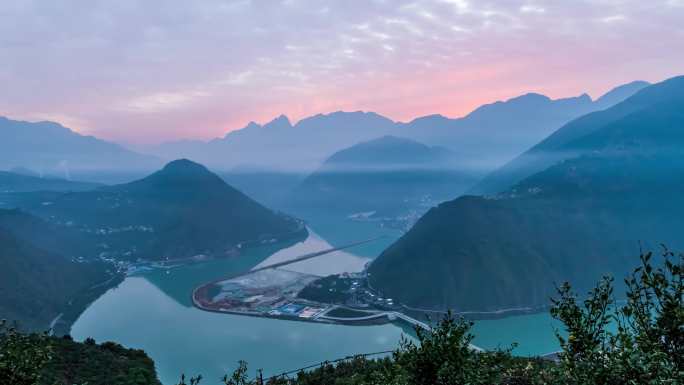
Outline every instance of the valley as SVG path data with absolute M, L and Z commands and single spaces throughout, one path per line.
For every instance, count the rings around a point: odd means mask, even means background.
M 464 195 L 433 207 L 398 241 L 383 252 L 369 269 L 371 283 L 373 287 L 411 307 L 436 310 L 448 308 L 478 313 L 494 312 L 506 308 L 543 308 L 555 293 L 558 282 L 570 281 L 580 293 L 589 291 L 597 280 L 606 275 L 616 277 L 616 288 L 623 289 L 623 277 L 630 273 L 630 261 L 639 248 L 656 249 L 660 243 L 680 249 L 682 221 L 681 181 L 684 169 L 682 165 L 684 77 L 676 77 L 646 88 L 609 109 L 587 115 L 569 123 L 521 157 L 536 160 L 527 171 L 541 168 L 497 193 L 483 196 Z M 506 164 L 500 172 L 506 174 L 511 166 L 514 179 L 520 169 Z
M 555 100 L 534 93 L 479 107 L 461 119 L 428 116 L 401 123 L 367 112 L 317 114 L 293 124 L 283 115 L 264 125 L 252 124 L 221 139 L 161 145 L 158 153 L 186 153 L 232 164 L 215 171 L 187 158 L 171 160 L 154 171 L 145 169 L 160 159 L 77 133 L 55 123 L 0 120 L 7 134 L 43 132 L 58 143 L 43 161 L 52 163 L 67 147 L 88 144 L 109 156 L 137 163 L 141 167 L 107 168 L 94 181 L 123 178 L 115 184 L 72 180 L 69 170 L 61 178 L 53 164 L 47 176 L 17 165 L 0 173 L 0 255 L 3 259 L 0 313 L 22 324 L 22 331 L 41 331 L 94 348 L 93 338 L 142 349 L 156 362 L 157 375 L 164 385 L 175 385 L 180 373 L 200 373 L 217 378 L 230 371 L 236 361 L 246 360 L 272 375 L 300 365 L 359 354 L 423 348 L 411 344 L 450 326 L 449 315 L 455 313 L 463 333 L 461 351 L 481 357 L 512 353 L 514 361 L 530 356 L 553 360 L 558 349 L 569 349 L 564 338 L 574 338 L 569 318 L 550 298 L 563 294 L 572 303 L 591 290 L 602 276 L 616 277 L 614 287 L 622 293 L 637 282 L 621 279 L 629 274 L 637 249 L 653 250 L 659 243 L 682 249 L 684 149 L 684 76 L 657 83 L 634 82 L 617 88 L 595 101 L 587 96 Z M 293 143 L 324 139 L 324 126 L 335 134 L 310 153 L 274 167 L 273 163 L 302 152 Z M 508 121 L 527 127 L 529 138 L 487 137 Z M 220 154 L 228 148 L 252 163 L 238 164 Z M 260 158 L 249 154 L 251 147 L 261 145 L 274 151 Z M 569 281 L 580 294 L 562 291 L 561 283 Z M 537 136 L 543 136 L 525 152 L 519 148 Z M 86 163 L 95 154 L 85 151 L 76 158 Z M 613 333 L 615 320 L 605 319 L 603 326 Z M 495 167 L 494 155 L 510 158 Z M 84 348 L 65 341 L 70 350 Z M 91 170 L 81 168 L 76 175 L 87 175 Z M 119 349 L 106 342 L 103 349 Z
M 222 276 L 244 272 L 268 260 L 280 247 L 257 248 L 238 259 L 212 261 L 169 269 L 155 269 L 131 276 L 91 305 L 72 328 L 72 335 L 80 341 L 90 335 L 98 340 L 116 340 L 127 345 L 145 349 L 156 362 L 160 378 L 164 384 L 172 384 L 178 377 L 179 368 L 185 372 L 199 372 L 217 376 L 241 359 L 248 359 L 273 371 L 290 369 L 301 362 L 312 362 L 322 354 L 330 359 L 369 349 L 374 351 L 393 349 L 403 330 L 392 325 L 365 326 L 361 327 L 311 323 L 206 312 L 193 307 L 190 294 L 195 287 Z M 302 249 L 310 248 L 310 252 L 318 251 L 320 246 L 328 243 L 315 235 L 310 235 L 306 241 L 277 252 L 288 259 L 302 254 Z M 366 259 L 339 250 L 322 257 L 329 272 L 349 265 L 348 260 Z M 292 265 L 292 269 L 317 269 L 316 259 Z M 183 350 L 169 349 L 173 346 L 186 346 Z M 265 351 L 261 348 L 265 344 L 272 347 Z M 136 318 L 129 318 L 125 314 L 136 314 Z
M 266 376 L 298 367 L 303 363 L 312 363 L 327 359 L 331 360 L 352 354 L 396 349 L 402 335 L 412 335 L 411 327 L 402 322 L 358 326 L 328 323 L 307 322 L 206 312 L 193 307 L 190 294 L 193 289 L 220 276 L 229 276 L 247 271 L 257 266 L 265 266 L 331 247 L 322 234 L 338 239 L 361 230 L 354 222 L 322 216 L 307 218 L 311 229 L 309 237 L 304 241 L 283 249 L 276 245 L 253 249 L 242 258 L 217 260 L 165 269 L 156 268 L 131 275 L 92 304 L 74 324 L 71 333 L 79 342 L 90 336 L 98 341 L 115 340 L 125 345 L 143 349 L 155 360 L 160 380 L 166 385 L 173 385 L 180 372 L 218 376 L 234 367 L 237 360 L 244 359 L 256 367 L 264 367 Z M 478 337 L 473 344 L 486 349 L 518 342 L 517 353 L 523 355 L 544 354 L 558 349 L 553 330 L 554 323 L 547 312 L 534 315 L 479 321 L 475 325 Z M 384 238 L 347 250 L 332 252 L 323 256 L 287 266 L 290 271 L 319 276 L 360 269 L 373 258 L 369 250 L 385 247 L 398 236 L 390 229 Z M 371 228 L 368 237 L 377 235 L 377 228 Z M 315 227 L 320 222 L 322 231 Z M 137 314 L 133 319 L 126 314 Z

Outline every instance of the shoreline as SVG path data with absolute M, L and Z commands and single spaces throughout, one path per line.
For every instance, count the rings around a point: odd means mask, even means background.
M 223 281 L 229 280 L 261 271 L 272 269 L 304 261 L 331 253 L 337 251 L 339 251 L 374 241 L 383 237 L 376 237 L 336 247 L 333 247 L 315 252 L 305 254 L 286 261 L 277 262 L 266 266 L 256 267 L 256 266 L 248 271 L 234 274 L 220 278 L 215 279 L 199 286 L 193 290 L 193 292 L 202 287 L 207 286 Z
M 459 311 L 451 310 L 452 314 L 474 321 L 483 320 L 496 320 L 511 317 L 536 314 L 545 312 L 550 309 L 550 305 L 530 305 L 511 308 L 505 308 L 488 311 L 471 311 L 473 310 Z M 415 316 L 421 315 L 426 318 L 430 314 L 439 314 L 441 317 L 447 314 L 449 310 L 426 309 L 413 307 L 401 304 L 405 312 L 409 313 Z M 364 270 L 368 271 L 377 258 L 370 260 Z M 370 289 L 375 290 L 371 283 L 371 278 L 367 278 L 366 283 Z
M 305 223 L 301 222 L 299 228 L 291 232 L 274 236 L 275 242 L 265 244 L 260 242 L 264 240 L 252 240 L 241 242 L 239 247 L 235 254 L 218 254 L 206 255 L 200 254 L 188 257 L 169 259 L 147 260 L 143 260 L 141 264 L 158 264 L 166 268 L 172 268 L 193 263 L 198 263 L 220 259 L 240 257 L 242 251 L 248 251 L 260 247 L 277 244 L 286 245 L 280 248 L 284 249 L 304 240 L 309 236 L 309 231 Z M 163 266 L 167 264 L 173 264 L 170 266 Z
M 297 322 L 302 322 L 333 325 L 354 326 L 360 327 L 367 326 L 393 324 L 398 322 L 403 323 L 413 328 L 419 327 L 425 330 L 430 330 L 431 326 L 415 319 L 403 313 L 396 311 L 377 311 L 379 312 L 366 311 L 370 315 L 365 317 L 329 317 L 324 315 L 331 310 L 340 307 L 335 305 L 327 310 L 320 316 L 313 318 L 304 318 L 296 316 L 280 315 L 276 315 L 260 312 L 252 312 L 210 308 L 203 306 L 195 296 L 196 292 L 201 288 L 196 288 L 192 294 L 192 300 L 193 306 L 200 310 L 213 313 L 263 318 Z M 470 348 L 476 351 L 482 352 L 486 350 L 473 344 L 470 344 Z
M 451 311 L 452 315 L 460 316 L 472 321 L 495 320 L 527 315 L 532 315 L 547 312 L 551 307 L 547 305 L 542 306 L 534 306 L 514 308 L 506 308 L 490 311 Z M 420 314 L 424 316 L 431 314 L 442 316 L 446 315 L 449 310 L 424 309 L 411 307 L 403 305 L 404 310 L 411 314 L 416 315 Z
M 71 328 L 78 319 L 88 308 L 92 303 L 109 290 L 119 285 L 127 276 L 123 274 L 115 274 L 107 280 L 93 285 L 69 300 L 66 305 L 62 310 L 49 324 L 49 334 L 58 336 L 69 335 L 71 332 Z
M 252 317 L 309 323 L 336 325 L 355 326 L 364 326 L 383 325 L 391 323 L 397 320 L 390 320 L 386 312 L 375 313 L 378 315 L 372 319 L 380 319 L 384 317 L 387 321 L 377 322 L 363 322 L 369 320 L 353 320 L 345 321 L 341 319 L 325 318 L 305 318 L 296 316 L 282 315 L 277 315 L 260 312 L 254 312 L 212 308 L 203 306 L 197 301 L 194 294 L 191 299 L 194 307 L 200 310 L 213 313 Z
M 346 320 L 341 317 L 326 317 L 325 314 L 339 306 L 331 304 L 308 301 L 305 302 L 312 302 L 312 305 L 324 307 L 326 310 L 319 314 L 313 317 L 301 317 L 296 315 L 278 314 L 272 314 L 261 311 L 235 310 L 206 306 L 200 297 L 200 293 L 206 292 L 209 287 L 218 283 L 267 270 L 276 269 L 287 265 L 305 261 L 311 259 L 331 253 L 374 241 L 381 237 L 377 237 L 309 253 L 284 261 L 274 263 L 266 266 L 256 267 L 248 271 L 243 272 L 212 280 L 194 288 L 191 293 L 191 301 L 194 307 L 207 312 L 257 317 L 285 320 L 329 324 L 339 324 L 353 326 L 360 326 L 384 324 L 395 322 L 399 317 L 394 316 L 394 312 L 382 311 L 366 311 L 369 316 Z M 415 319 L 413 322 L 423 324 Z

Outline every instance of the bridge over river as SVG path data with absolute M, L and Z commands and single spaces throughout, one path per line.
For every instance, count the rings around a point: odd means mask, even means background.
M 431 326 L 426 323 L 417 320 L 400 312 L 394 311 L 385 311 L 381 312 L 373 311 L 362 311 L 355 309 L 354 310 L 358 312 L 367 312 L 369 315 L 356 317 L 340 317 L 328 316 L 327 313 L 339 307 L 331 307 L 331 308 L 317 316 L 316 319 L 329 320 L 343 322 L 351 322 L 358 321 L 356 322 L 368 321 L 378 319 L 386 318 L 390 321 L 394 321 L 398 319 L 411 325 L 426 330 L 431 330 Z M 470 348 L 477 351 L 484 351 L 483 349 L 472 344 L 470 344 Z

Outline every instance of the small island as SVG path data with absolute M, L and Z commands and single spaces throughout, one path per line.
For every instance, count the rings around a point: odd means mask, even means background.
M 323 277 L 284 269 L 285 266 L 371 241 L 367 240 L 352 244 L 308 254 L 286 261 L 254 269 L 244 273 L 215 280 L 196 288 L 192 294 L 192 303 L 199 309 L 213 312 L 310 322 L 333 323 L 351 325 L 362 325 L 383 324 L 402 320 L 411 324 L 427 328 L 427 325 L 399 312 L 401 307 L 395 304 L 391 298 L 383 298 L 367 286 L 366 271 L 355 273 L 345 273 Z

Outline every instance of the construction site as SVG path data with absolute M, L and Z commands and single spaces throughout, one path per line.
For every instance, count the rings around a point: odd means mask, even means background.
M 298 294 L 307 286 L 323 277 L 284 269 L 285 266 L 371 241 L 369 240 L 304 255 L 287 261 L 261 267 L 239 274 L 213 281 L 196 288 L 191 295 L 194 306 L 206 311 L 243 315 L 326 323 L 337 323 L 355 325 L 382 324 L 405 318 L 403 314 L 387 309 L 378 309 L 367 306 L 363 308 L 354 306 L 354 308 L 300 298 Z

